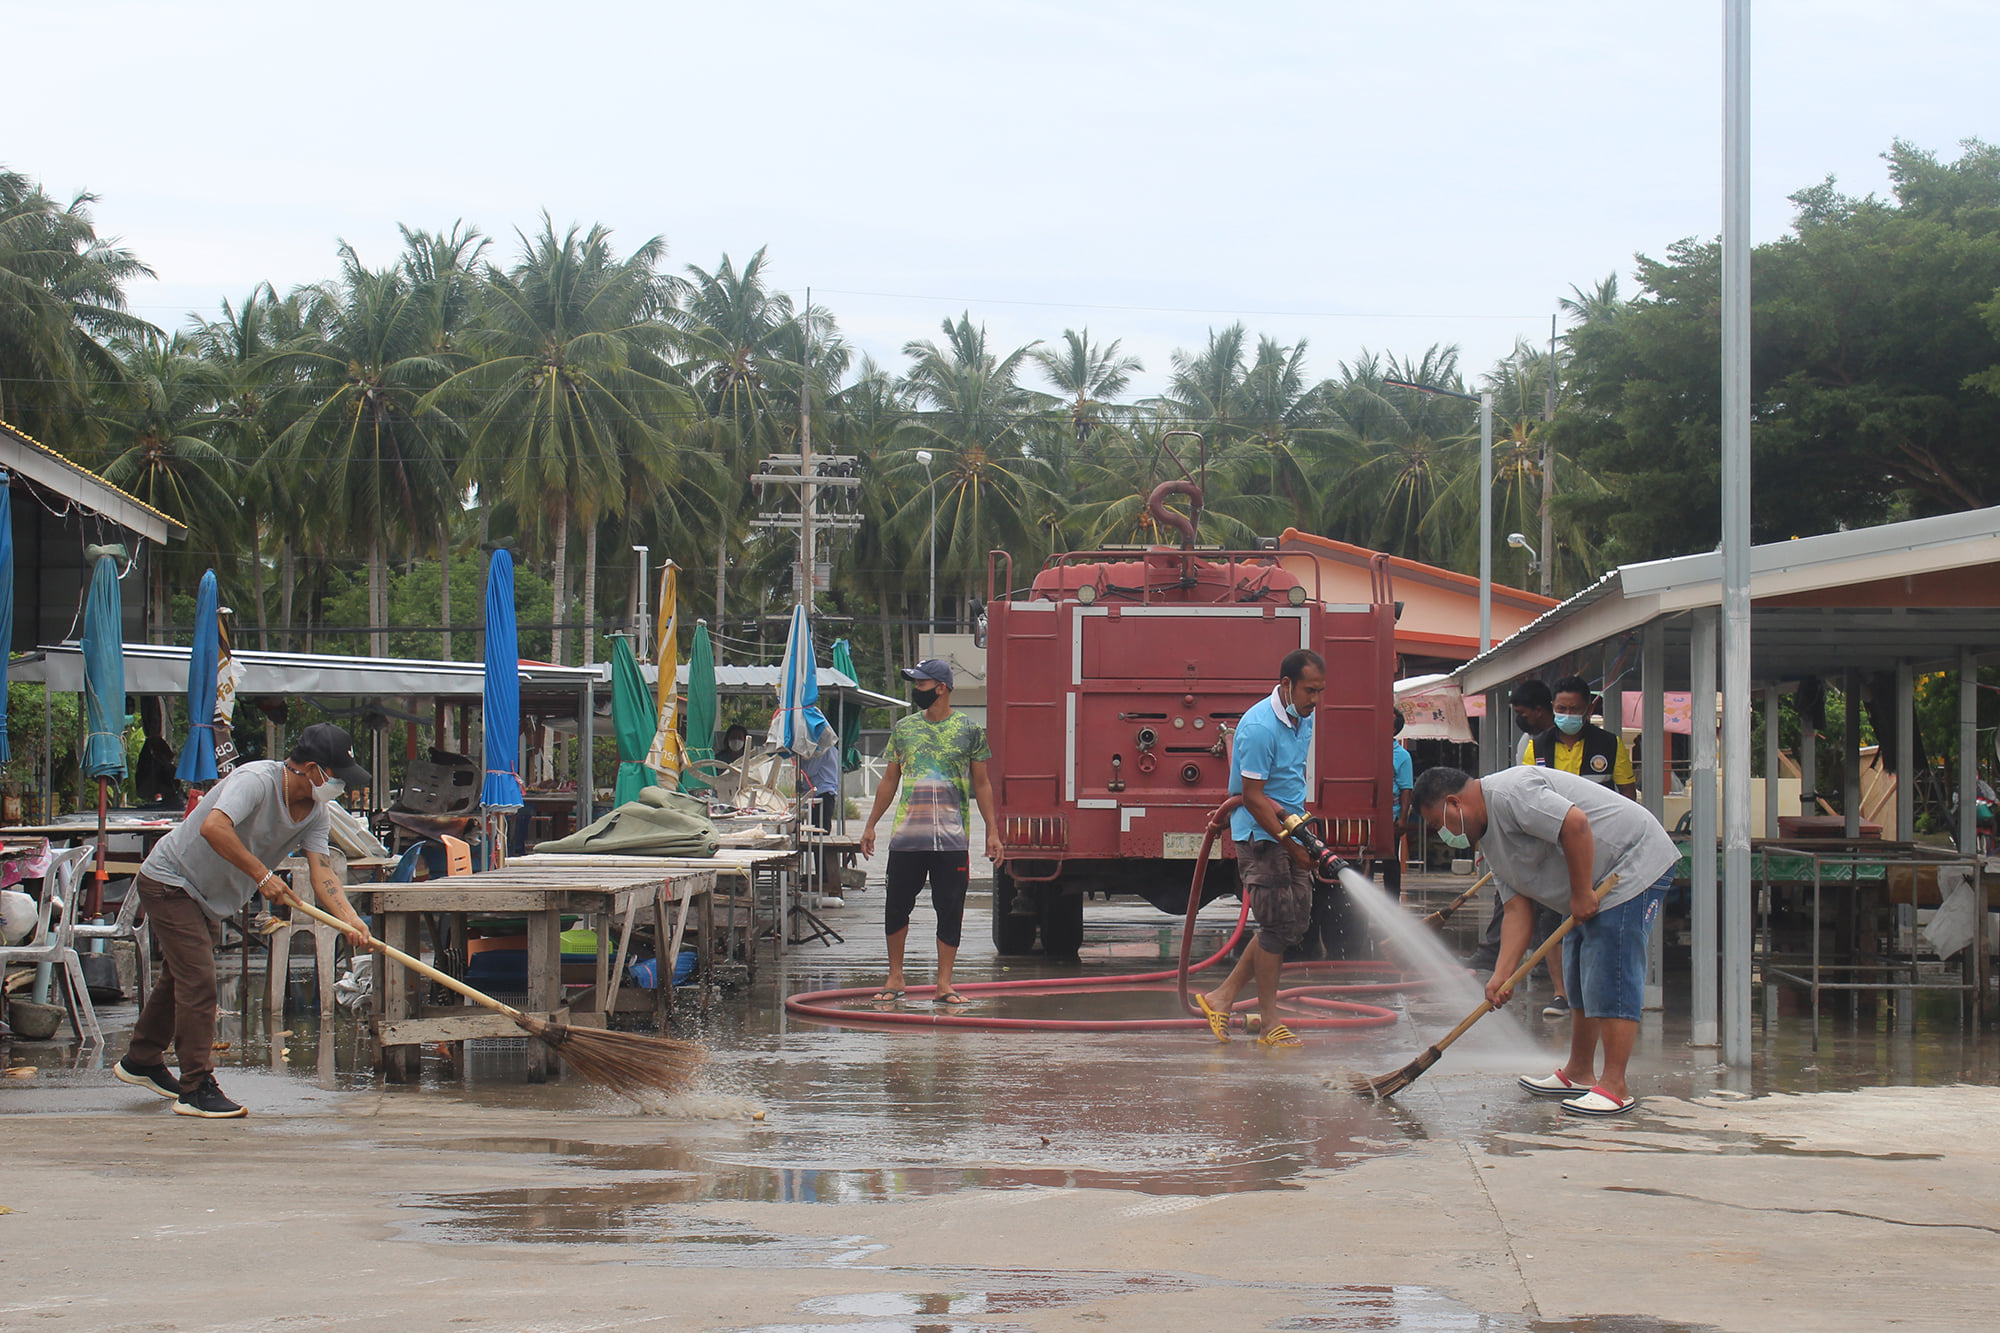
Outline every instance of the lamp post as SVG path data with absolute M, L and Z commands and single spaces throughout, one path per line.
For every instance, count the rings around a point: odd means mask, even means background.
M 936 654 L 936 564 L 935 555 L 936 533 L 936 509 L 935 492 L 931 469 L 934 454 L 927 450 L 918 450 L 916 456 L 925 469 L 930 500 L 929 555 L 928 648 L 927 656 L 935 658 Z
M 1385 378 L 1386 385 L 1478 403 L 1480 410 L 1481 458 L 1480 463 L 1480 536 L 1479 651 L 1482 655 L 1492 644 L 1491 626 L 1492 432 L 1493 396 L 1489 391 L 1474 395 L 1426 384 Z
M 638 558 L 637 607 L 635 645 L 638 650 L 637 656 L 643 661 L 647 659 L 648 647 L 650 643 L 648 593 L 647 587 L 649 545 L 634 544 L 631 548 Z
M 1524 549 L 1528 552 L 1529 560 L 1527 571 L 1531 575 L 1537 573 L 1541 563 L 1539 555 L 1535 547 L 1529 544 L 1524 535 L 1518 531 L 1509 534 L 1506 540 L 1510 548 Z

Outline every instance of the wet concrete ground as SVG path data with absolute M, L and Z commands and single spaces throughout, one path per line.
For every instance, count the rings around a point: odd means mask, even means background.
M 225 1023 L 224 1087 L 256 1112 L 248 1122 L 191 1122 L 58 1047 L 17 1047 L 41 1072 L 1 1086 L 0 1327 L 139 1329 L 367 1328 L 849 1330 L 1144 1328 L 1607 1330 L 1982 1327 L 1997 1296 L 2000 1046 L 1965 1036 L 1948 1004 L 1903 1016 L 1867 1003 L 1822 1018 L 1818 1053 L 1790 1011 L 1760 1030 L 1758 1068 L 1726 1072 L 1685 1046 L 1681 996 L 1645 1027 L 1634 1079 L 1648 1103 L 1626 1121 L 1578 1123 L 1513 1088 L 1521 1053 L 1464 1043 L 1394 1103 L 1365 1103 L 1344 1090 L 1345 1074 L 1395 1069 L 1459 1016 L 1409 996 L 1394 1027 L 1313 1035 L 1306 1050 L 1280 1054 L 1192 1034 L 1054 1034 L 831 1026 L 786 1015 L 784 994 L 881 981 L 880 894 L 871 890 L 826 913 L 847 943 L 802 946 L 694 1029 L 714 1054 L 697 1090 L 649 1109 L 578 1084 L 525 1085 L 520 1043 L 485 1043 L 459 1072 L 427 1059 L 423 1085 L 382 1088 L 359 1060 L 354 1025 L 290 1019 L 273 1054 L 259 1018 Z M 1164 919 L 1148 907 L 1092 904 L 1084 969 L 1098 975 L 1159 967 Z M 983 999 L 975 1012 L 1171 1015 L 1170 994 Z M 992 957 L 979 905 L 970 912 L 961 981 L 1075 974 L 1076 966 Z M 1553 1068 L 1561 1034 L 1536 995 L 1526 1029 Z M 912 983 L 929 980 L 929 916 L 919 911 Z

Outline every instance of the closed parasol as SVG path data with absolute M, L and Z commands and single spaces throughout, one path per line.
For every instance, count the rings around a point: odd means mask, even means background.
M 698 621 L 690 647 L 686 706 L 687 766 L 681 773 L 681 790 L 690 792 L 707 789 L 710 785 L 700 777 L 698 771 L 702 763 L 714 759 L 713 742 L 717 716 L 717 701 L 713 652 L 706 621 Z
M 214 722 L 218 664 L 218 595 L 216 575 L 212 569 L 204 573 L 197 594 L 193 641 L 188 670 L 188 702 L 189 724 L 187 737 L 180 754 L 175 776 L 187 783 L 211 783 L 218 779 Z
M 614 791 L 614 804 L 621 806 L 636 799 L 642 789 L 654 783 L 655 776 L 644 762 L 657 722 L 653 693 L 646 685 L 628 637 L 620 635 L 614 638 L 612 660 L 612 697 L 613 727 L 620 761 Z

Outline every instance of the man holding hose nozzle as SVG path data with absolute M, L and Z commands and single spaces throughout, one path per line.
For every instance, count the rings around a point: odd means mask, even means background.
M 1537 1095 L 1562 1097 L 1564 1110 L 1593 1117 L 1625 1114 L 1637 1104 L 1627 1088 L 1626 1071 L 1636 1040 L 1642 1010 L 1648 937 L 1678 862 L 1678 852 L 1660 824 L 1643 807 L 1596 783 L 1556 769 L 1518 766 L 1477 779 L 1449 766 L 1430 769 L 1417 779 L 1413 797 L 1427 826 L 1455 849 L 1477 845 L 1496 875 L 1504 916 L 1499 956 L 1485 996 L 1496 1009 L 1509 1000 L 1511 978 L 1530 948 L 1535 903 L 1575 917 L 1577 924 L 1561 942 L 1574 1014 L 1568 1062 L 1548 1077 L 1521 1076 L 1520 1086 Z M 1600 903 L 1593 889 L 1613 872 L 1619 880 Z M 1603 1053 L 1602 1074 L 1595 1073 L 1599 1047 Z
M 1217 1041 L 1226 1041 L 1230 1011 L 1244 987 L 1255 979 L 1261 1022 L 1259 1044 L 1272 1048 L 1296 1048 L 1303 1043 L 1277 1019 L 1277 996 L 1284 953 L 1302 940 L 1311 920 L 1313 901 L 1312 858 L 1302 846 L 1285 838 L 1285 817 L 1303 814 L 1307 794 L 1306 767 L 1313 742 L 1313 715 L 1325 687 L 1325 662 L 1317 653 L 1302 648 L 1289 653 L 1280 664 L 1278 681 L 1271 694 L 1244 713 L 1231 745 L 1229 792 L 1244 799 L 1230 816 L 1240 889 L 1248 897 L 1259 931 L 1222 984 L 1195 999 Z

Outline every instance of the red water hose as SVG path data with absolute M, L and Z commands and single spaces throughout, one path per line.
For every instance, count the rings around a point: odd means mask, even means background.
M 1009 1018 L 965 1013 L 856 1009 L 841 1003 L 873 996 L 875 987 L 856 987 L 807 992 L 786 998 L 785 1007 L 792 1014 L 845 1024 L 940 1027 L 1012 1031 L 1133 1032 L 1205 1029 L 1206 1023 L 1188 995 L 1188 977 L 1224 960 L 1244 934 L 1249 904 L 1245 895 L 1234 931 L 1216 952 L 1198 964 L 1190 964 L 1196 917 L 1214 841 L 1241 797 L 1235 795 L 1212 815 L 1191 878 L 1177 967 L 1157 971 L 1101 977 L 1052 978 L 955 984 L 960 993 L 1090 993 L 1124 991 L 1175 980 L 1181 1009 L 1194 1017 L 1114 1020 Z M 1286 970 L 1386 974 L 1367 981 L 1312 984 L 1281 989 L 1279 1002 L 1329 1012 L 1325 1015 L 1288 1018 L 1289 1026 L 1313 1029 L 1357 1029 L 1391 1025 L 1398 1018 L 1394 1010 L 1337 996 L 1399 992 L 1430 984 L 1406 979 L 1387 964 L 1369 961 L 1323 961 L 1289 964 Z M 915 995 L 935 994 L 935 986 L 910 988 Z M 1239 1001 L 1236 1011 L 1254 1007 L 1255 999 Z

